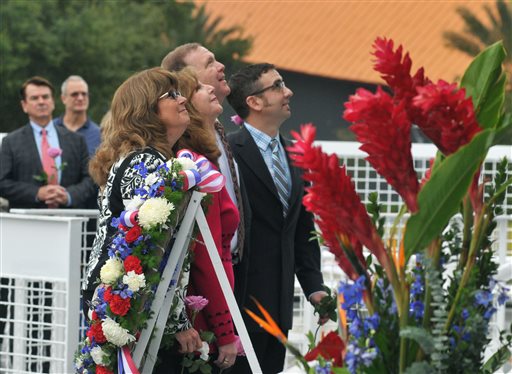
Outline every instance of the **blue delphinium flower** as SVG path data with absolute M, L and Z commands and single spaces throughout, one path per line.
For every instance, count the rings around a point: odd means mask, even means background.
M 464 308 L 461 314 L 462 317 L 465 322 L 470 315 L 469 311 L 465 308 Z
M 424 305 L 422 301 L 420 300 L 415 300 L 417 301 L 413 301 L 410 305 L 410 315 L 414 316 L 416 320 L 421 320 L 422 317 L 423 319 L 424 311 Z
M 144 178 L 147 176 L 148 172 L 147 168 L 146 167 L 144 162 L 140 162 L 140 163 L 135 165 L 134 168 L 136 170 L 137 170 L 139 175 Z
M 498 300 L 498 305 L 504 305 L 510 298 L 508 295 L 508 291 L 509 293 L 510 289 L 500 284 L 499 286 L 500 290 L 499 292 L 497 302 Z
M 347 310 L 353 306 L 360 303 L 362 300 L 363 292 L 365 289 L 364 281 L 365 283 L 365 276 L 360 276 L 356 281 L 356 282 L 352 284 L 341 282 L 338 290 L 340 294 L 343 294 L 344 298 L 344 302 L 342 306 L 343 309 Z
M 160 187 L 165 185 L 164 181 L 161 178 L 160 180 L 156 182 L 151 186 L 150 187 L 148 193 L 148 197 L 152 198 L 154 197 L 158 197 L 162 195 L 162 192 L 160 191 Z
M 314 369 L 315 369 L 315 374 L 330 374 L 332 365 L 330 362 L 325 362 L 325 365 L 317 364 Z
M 480 290 L 476 292 L 475 297 L 475 304 L 478 306 L 482 306 L 486 308 L 491 304 L 493 300 L 493 296 L 491 292 L 489 291 Z
M 339 293 L 343 295 L 344 301 L 341 306 L 346 312 L 349 334 L 349 340 L 346 353 L 345 362 L 351 373 L 355 374 L 359 366 L 370 366 L 378 353 L 376 349 L 373 337 L 375 334 L 380 322 L 380 317 L 376 314 L 369 316 L 364 316 L 361 310 L 363 304 L 363 292 L 365 289 L 365 277 L 361 276 L 353 283 L 348 283 L 341 282 L 339 288 Z

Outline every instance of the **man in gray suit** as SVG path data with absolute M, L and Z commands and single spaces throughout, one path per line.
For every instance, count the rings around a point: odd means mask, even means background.
M 32 77 L 23 84 L 20 91 L 22 109 L 29 116 L 29 123 L 4 137 L 0 151 L 0 196 L 8 200 L 11 208 L 82 208 L 87 199 L 95 192 L 93 182 L 88 173 L 88 163 L 89 157 L 86 143 L 83 137 L 64 128 L 53 126 L 52 114 L 55 106 L 53 97 L 54 89 L 50 82 L 40 77 Z M 51 173 L 43 173 L 43 158 L 47 156 L 42 151 L 44 147 L 43 142 L 47 142 L 47 146 L 62 151 L 60 155 L 54 155 L 55 173 L 53 180 L 45 180 L 43 176 Z

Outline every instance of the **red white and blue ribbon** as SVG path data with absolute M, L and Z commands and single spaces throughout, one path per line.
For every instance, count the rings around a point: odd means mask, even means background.
M 137 221 L 138 210 L 136 211 L 123 211 L 120 216 L 120 220 L 123 225 L 127 227 L 132 227 L 136 225 Z
M 128 346 L 124 346 L 118 349 L 118 374 L 140 374 L 140 373 L 135 364 L 133 360 Z
M 195 162 L 197 170 L 184 170 L 179 173 L 184 176 L 184 189 L 187 190 L 197 185 L 199 191 L 207 193 L 218 192 L 224 187 L 226 179 L 219 171 L 215 170 L 211 162 L 205 157 L 201 155 L 198 155 L 187 149 L 184 149 L 177 152 L 178 157 L 188 158 Z

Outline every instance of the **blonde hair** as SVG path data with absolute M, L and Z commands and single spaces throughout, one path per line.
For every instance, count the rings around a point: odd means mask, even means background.
M 175 150 L 186 148 L 203 155 L 216 165 L 221 153 L 216 143 L 216 138 L 204 122 L 203 118 L 197 109 L 192 105 L 192 96 L 200 88 L 200 84 L 194 71 L 190 68 L 186 68 L 178 73 L 179 84 L 182 95 L 187 98 L 186 106 L 190 119 L 190 123 L 181 138 L 179 139 L 174 147 Z
M 173 88 L 178 89 L 178 82 L 175 74 L 161 68 L 153 68 L 134 74 L 122 83 L 116 91 L 111 104 L 110 117 L 106 119 L 102 133 L 102 141 L 95 155 L 90 162 L 89 171 L 95 182 L 100 186 L 105 186 L 111 166 L 119 159 L 134 151 L 141 150 L 149 146 L 155 149 L 168 158 L 172 156 L 172 144 L 168 143 L 166 127 L 159 118 L 157 105 L 159 96 Z

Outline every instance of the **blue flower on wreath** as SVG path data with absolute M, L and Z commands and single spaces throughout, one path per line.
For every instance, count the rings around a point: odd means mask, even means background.
M 142 197 L 146 198 L 148 194 L 148 192 L 144 187 L 140 187 L 134 190 L 135 194 L 136 194 Z
M 169 168 L 166 163 L 162 163 L 161 165 L 157 166 L 156 170 L 162 174 L 162 170 L 167 173 L 169 172 Z
M 150 187 L 148 193 L 148 197 L 151 198 L 158 197 L 162 195 L 162 192 L 160 191 L 160 187 L 165 185 L 164 181 L 160 179 L 160 180 L 156 182 L 151 186 Z
M 130 290 L 127 285 L 124 285 L 122 289 L 114 291 L 113 293 L 118 294 L 119 294 L 120 297 L 124 299 L 129 298 L 131 298 L 133 295 L 133 291 Z
M 140 163 L 135 165 L 134 168 L 136 171 L 137 169 L 138 174 L 142 176 L 141 177 L 145 178 L 147 176 L 148 172 L 148 171 L 146 167 L 144 162 L 140 162 Z

